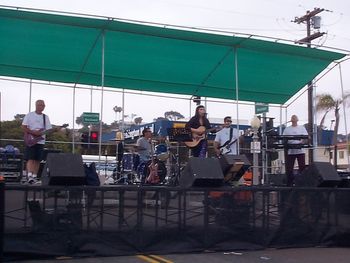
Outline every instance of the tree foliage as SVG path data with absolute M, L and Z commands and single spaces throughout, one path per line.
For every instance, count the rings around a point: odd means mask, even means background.
M 164 113 L 164 117 L 169 120 L 174 121 L 175 121 L 179 119 L 183 119 L 185 117 L 182 114 L 176 111 L 168 111 Z
M 334 111 L 335 121 L 334 132 L 333 136 L 334 154 L 334 165 L 337 166 L 337 140 L 340 117 L 339 113 L 341 105 L 348 106 L 347 102 L 348 102 L 350 97 L 350 93 L 346 94 L 341 98 L 335 99 L 331 94 L 325 93 L 316 96 L 317 103 L 316 104 L 316 111 L 321 112 L 325 112 L 322 118 L 320 123 L 320 127 L 323 128 L 324 127 L 324 123 L 326 116 L 329 112 L 333 110 Z
M 24 147 L 23 137 L 22 122 L 23 118 L 16 118 L 15 116 L 15 120 L 9 121 L 5 121 L 1 122 L 1 140 L 2 138 L 1 145 L 2 147 L 8 144 L 14 145 L 16 147 L 22 152 L 24 152 L 25 146 Z M 71 132 L 67 129 L 62 129 L 64 130 L 55 131 L 47 134 L 46 140 L 48 141 L 44 147 L 54 149 L 59 149 L 65 152 L 70 152 L 71 146 L 69 143 L 56 143 L 59 142 L 71 142 Z M 56 142 L 51 144 L 50 141 Z
M 136 117 L 134 120 L 134 121 L 136 125 L 140 125 L 142 122 L 143 118 L 141 117 Z
M 83 125 L 83 118 L 81 114 L 80 116 L 76 117 L 76 121 L 75 121 L 77 125 Z

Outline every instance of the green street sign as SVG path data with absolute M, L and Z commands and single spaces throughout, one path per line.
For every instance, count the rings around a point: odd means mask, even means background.
M 84 111 L 82 118 L 83 116 L 83 120 L 82 120 L 84 124 L 98 124 L 99 122 L 99 113 L 85 112 Z
M 259 114 L 268 112 L 269 111 L 269 107 L 268 104 L 260 103 L 256 103 L 255 106 L 255 114 Z

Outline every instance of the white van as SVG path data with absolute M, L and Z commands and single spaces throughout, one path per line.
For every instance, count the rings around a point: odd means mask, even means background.
M 95 162 L 97 171 L 100 175 L 104 175 L 106 177 L 111 176 L 116 169 L 116 157 L 114 156 L 100 156 L 100 157 L 97 155 L 82 155 L 83 162 L 87 164 L 89 164 L 93 162 Z

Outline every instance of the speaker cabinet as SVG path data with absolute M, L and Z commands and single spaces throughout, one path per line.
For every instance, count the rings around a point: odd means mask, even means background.
M 269 184 L 273 186 L 286 186 L 287 180 L 286 174 L 266 174 L 266 176 L 268 179 Z
M 191 157 L 189 160 L 180 177 L 179 182 L 180 187 L 187 188 L 193 186 L 204 186 L 217 187 L 222 185 L 224 177 L 221 168 L 218 158 L 205 158 Z
M 82 156 L 78 154 L 66 153 L 49 153 L 43 170 L 42 177 L 42 185 L 81 185 L 85 184 L 85 174 L 83 166 Z
M 219 157 L 219 159 L 220 165 L 223 173 L 225 181 L 238 181 L 243 175 L 251 165 L 250 161 L 248 159 L 245 155 L 223 155 Z
M 340 179 L 339 175 L 333 165 L 327 162 L 315 162 L 310 165 L 298 176 L 296 176 L 295 181 L 296 186 L 309 187 L 332 187 L 336 186 L 340 183 L 341 179 Z

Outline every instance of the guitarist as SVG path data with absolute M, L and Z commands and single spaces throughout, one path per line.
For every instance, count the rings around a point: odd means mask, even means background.
M 198 144 L 195 147 L 191 148 L 193 157 L 198 157 L 205 158 L 207 153 L 207 150 L 208 146 L 206 138 L 204 136 L 206 131 L 203 131 L 203 126 L 208 131 L 211 127 L 210 123 L 206 116 L 206 110 L 204 106 L 200 105 L 196 107 L 195 115 L 189 120 L 185 127 L 191 130 L 193 139 L 196 139 L 197 136 L 200 137 L 202 136 L 205 138 L 200 140 Z
M 230 116 L 225 116 L 224 121 L 223 127 L 220 131 L 216 133 L 216 136 L 214 142 L 214 148 L 217 156 L 219 156 L 223 154 L 229 154 L 234 155 L 238 154 L 237 149 L 237 145 L 239 138 L 239 133 L 237 129 L 232 127 L 231 128 L 232 121 Z
M 27 176 L 28 183 L 33 184 L 37 183 L 37 174 L 39 170 L 40 162 L 42 159 L 43 152 L 45 141 L 45 131 L 52 129 L 52 126 L 49 119 L 50 118 L 46 115 L 42 113 L 45 108 L 45 104 L 44 100 L 37 100 L 35 104 L 35 111 L 28 113 L 24 118 L 22 124 L 22 128 L 25 133 L 32 135 L 39 140 L 32 146 L 26 145 L 25 153 Z

